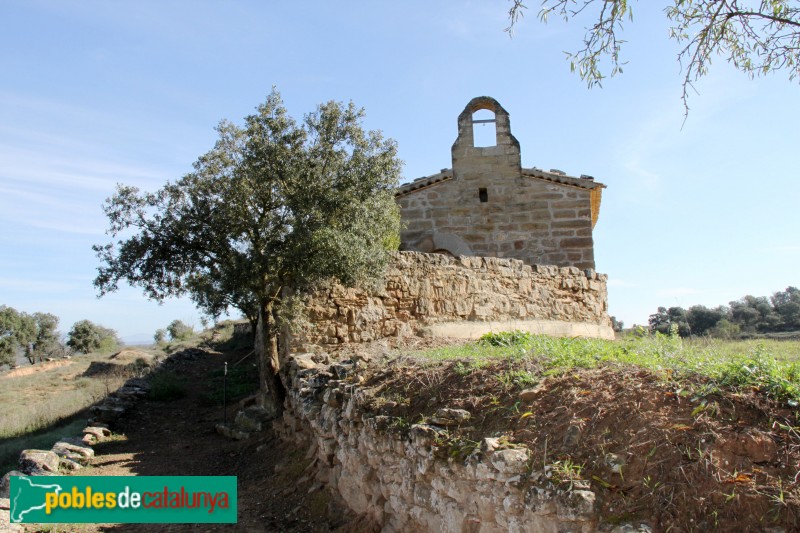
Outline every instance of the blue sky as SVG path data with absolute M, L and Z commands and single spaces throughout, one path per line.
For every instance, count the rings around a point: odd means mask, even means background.
M 581 23 L 537 23 L 534 4 L 511 40 L 505 32 L 507 2 L 200 2 L 4 1 L 0 11 L 0 303 L 28 312 L 45 311 L 59 315 L 63 332 L 84 317 L 117 330 L 123 337 L 145 339 L 175 318 L 199 324 L 200 315 L 189 301 L 170 301 L 160 306 L 129 287 L 98 300 L 92 284 L 98 264 L 90 245 L 107 241 L 101 205 L 119 182 L 151 190 L 190 171 L 192 162 L 214 144 L 214 126 L 223 118 L 240 121 L 277 85 L 290 112 L 298 118 L 325 100 L 351 100 L 367 110 L 366 126 L 397 139 L 407 181 L 451 166 L 449 149 L 456 136 L 456 117 L 472 97 L 494 96 L 510 113 L 512 132 L 521 142 L 523 167 L 558 168 L 571 175 L 590 174 L 607 185 L 595 234 L 597 269 L 609 275 L 610 312 L 628 324 L 641 323 L 659 306 L 727 303 L 746 294 L 765 295 L 799 283 L 800 237 L 797 210 L 800 179 L 797 163 L 800 86 L 778 75 L 750 80 L 718 58 L 691 98 L 691 111 L 684 125 L 677 45 L 669 40 L 667 22 L 656 7 L 635 3 L 635 20 L 625 29 L 624 74 L 591 91 L 569 68 L 562 51 L 577 49 L 583 33 Z

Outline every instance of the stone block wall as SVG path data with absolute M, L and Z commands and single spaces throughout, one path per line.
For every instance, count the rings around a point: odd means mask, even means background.
M 548 172 L 535 168 L 522 168 L 520 143 L 511 133 L 509 113 L 491 97 L 478 97 L 469 102 L 458 118 L 458 136 L 452 147 L 452 168 L 399 187 L 396 197 L 405 227 L 401 234 L 402 249 L 429 253 L 438 252 L 452 255 L 485 256 L 519 259 L 530 265 L 543 264 L 595 269 L 592 231 L 598 217 L 602 190 L 605 186 L 587 175 L 576 178 L 554 169 Z M 475 146 L 473 130 L 474 126 L 494 128 L 496 145 L 492 146 Z M 492 119 L 475 119 L 474 113 L 486 110 Z
M 382 286 L 374 290 L 348 289 L 334 285 L 311 294 L 306 301 L 307 325 L 291 339 L 294 351 L 322 351 L 347 343 L 361 343 L 392 336 L 425 335 L 474 338 L 487 332 L 517 329 L 552 335 L 614 338 L 607 312 L 606 276 L 590 270 L 584 271 L 574 267 L 530 266 L 518 260 L 487 257 L 451 257 L 439 254 L 425 254 L 414 252 L 397 252 L 389 264 Z
M 490 256 L 519 259 L 530 265 L 541 264 L 577 267 L 581 269 L 595 268 L 590 201 L 590 190 L 528 177 L 501 178 L 488 172 L 485 179 L 472 179 L 469 183 L 451 179 L 397 198 L 404 224 L 401 239 L 407 249 L 429 252 L 443 250 L 455 255 Z M 485 202 L 479 201 L 482 188 L 485 192 Z

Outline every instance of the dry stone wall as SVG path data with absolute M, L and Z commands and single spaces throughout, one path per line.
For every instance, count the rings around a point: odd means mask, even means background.
M 382 287 L 374 290 L 348 289 L 336 285 L 314 292 L 306 301 L 308 325 L 291 339 L 294 352 L 325 351 L 342 344 L 367 342 L 386 337 L 416 335 L 426 335 L 474 338 L 490 331 L 517 329 L 552 335 L 614 338 L 607 312 L 606 275 L 571 267 L 528 265 L 518 260 L 487 257 L 459 257 L 411 252 L 397 252 L 389 264 Z
M 573 486 L 571 490 L 560 490 L 548 483 L 546 471 L 537 471 L 529 450 L 522 448 L 504 448 L 498 439 L 484 438 L 480 450 L 463 461 L 448 458 L 446 448 L 442 454 L 437 436 L 447 429 L 433 424 L 415 424 L 407 431 L 395 429 L 389 417 L 371 414 L 363 408 L 365 395 L 354 375 L 358 368 L 351 360 L 330 365 L 317 364 L 310 358 L 301 357 L 290 362 L 287 372 L 289 382 L 286 409 L 274 426 L 283 437 L 309 448 L 309 457 L 316 457 L 317 480 L 339 495 L 350 509 L 371 519 L 383 532 L 434 531 L 447 533 L 478 532 L 529 532 L 544 533 L 597 531 L 598 523 L 594 494 L 587 485 Z M 632 529 L 618 529 L 607 528 L 615 531 L 639 531 Z

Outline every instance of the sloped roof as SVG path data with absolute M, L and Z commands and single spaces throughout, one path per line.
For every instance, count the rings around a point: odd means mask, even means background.
M 416 179 L 410 183 L 404 184 L 399 186 L 395 193 L 395 196 L 401 196 L 410 192 L 427 187 L 434 184 L 454 178 L 453 175 L 452 169 L 443 169 L 438 173 L 430 176 L 426 176 Z
M 589 190 L 593 190 L 599 188 L 605 188 L 605 185 L 587 176 L 583 176 L 579 178 L 568 176 L 563 172 L 553 169 L 546 171 L 535 167 L 533 168 L 522 168 L 522 175 L 526 177 L 530 177 L 581 188 Z M 402 196 L 416 190 L 422 189 L 438 183 L 450 180 L 454 177 L 452 169 L 442 169 L 439 173 L 419 178 L 409 183 L 399 186 L 394 196 Z
M 535 167 L 533 168 L 522 168 L 522 176 L 537 178 L 544 180 L 591 190 L 598 188 L 606 188 L 604 184 L 594 181 L 593 177 L 583 175 L 579 178 L 569 176 L 562 172 L 554 169 L 547 171 Z

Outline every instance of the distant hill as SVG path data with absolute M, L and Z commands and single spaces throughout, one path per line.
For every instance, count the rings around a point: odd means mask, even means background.
M 153 334 L 137 333 L 129 336 L 121 337 L 122 342 L 127 346 L 145 345 L 149 345 L 153 344 Z

